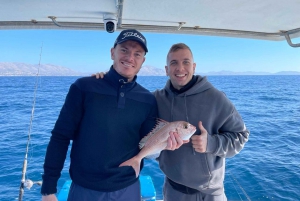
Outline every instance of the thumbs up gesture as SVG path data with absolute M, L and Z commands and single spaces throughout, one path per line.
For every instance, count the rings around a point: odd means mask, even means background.
M 191 138 L 193 147 L 197 152 L 204 153 L 206 151 L 207 145 L 207 136 L 208 134 L 206 130 L 203 126 L 201 121 L 199 121 L 198 125 L 201 132 L 201 134 L 199 135 L 193 135 Z

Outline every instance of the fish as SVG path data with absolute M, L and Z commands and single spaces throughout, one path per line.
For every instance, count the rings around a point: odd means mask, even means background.
M 155 127 L 139 142 L 139 146 L 140 150 L 138 154 L 135 156 L 119 165 L 119 167 L 124 166 L 132 166 L 136 173 L 136 177 L 138 177 L 140 170 L 140 165 L 141 161 L 144 157 L 153 155 L 158 154 L 167 147 L 167 142 L 169 135 L 169 131 L 177 132 L 182 140 L 188 140 L 196 131 L 196 127 L 189 123 L 185 121 L 180 121 L 168 122 L 162 119 L 157 119 Z

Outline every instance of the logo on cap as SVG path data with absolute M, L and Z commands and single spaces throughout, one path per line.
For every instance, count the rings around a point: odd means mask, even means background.
M 137 33 L 131 32 L 127 32 L 122 35 L 125 37 L 121 38 L 122 40 L 128 37 L 132 37 L 130 36 L 135 37 L 136 37 L 143 41 L 143 43 L 145 43 L 145 39 L 140 35 Z
M 126 41 L 131 40 L 138 42 L 143 48 L 146 51 L 144 52 L 148 52 L 146 39 L 141 33 L 134 29 L 130 29 L 126 30 L 123 30 L 119 35 L 116 40 L 114 44 L 114 47 L 118 44 L 122 43 Z

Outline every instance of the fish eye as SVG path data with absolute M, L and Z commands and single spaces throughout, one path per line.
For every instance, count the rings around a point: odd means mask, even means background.
M 187 129 L 188 128 L 188 124 L 185 124 L 184 127 L 184 129 Z

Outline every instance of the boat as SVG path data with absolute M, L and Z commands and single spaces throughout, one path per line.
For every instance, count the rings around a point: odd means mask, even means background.
M 226 1 L 224 0 L 217 1 L 195 0 L 186 1 L 172 0 L 166 0 L 162 1 L 156 0 L 149 1 L 127 0 L 89 0 L 85 1 L 77 0 L 67 0 L 63 1 L 55 0 L 49 2 L 34 0 L 23 1 L 21 0 L 9 1 L 1 0 L 0 29 L 52 29 L 102 30 L 111 33 L 115 31 L 120 31 L 124 29 L 134 28 L 142 32 L 201 35 L 222 36 L 240 38 L 248 38 L 278 41 L 286 40 L 289 45 L 293 47 L 299 47 L 300 45 L 292 42 L 292 39 L 300 36 L 300 28 L 299 1 L 295 0 L 288 0 L 284 1 L 276 0 L 255 1 L 239 0 Z
M 158 0 L 145 1 L 141 0 L 88 0 L 84 1 L 78 0 L 54 0 L 50 1 L 28 0 L 27 1 L 17 0 L 12 1 L 0 0 L 1 7 L 0 20 L 0 30 L 29 29 L 85 30 L 100 30 L 108 34 L 126 29 L 134 28 L 142 32 L 155 33 L 199 35 L 215 36 L 239 38 L 247 38 L 260 40 L 281 41 L 286 40 L 287 44 L 294 48 L 300 47 L 300 43 L 293 42 L 293 39 L 300 38 L 300 4 L 298 0 L 288 0 L 284 1 L 276 0 L 255 1 L 239 0 L 226 1 L 222 0 L 217 1 L 197 0 L 184 1 L 174 0 L 166 0 L 162 1 Z M 147 200 L 155 200 L 155 189 L 149 175 L 139 177 L 143 188 L 147 191 L 142 199 Z M 66 197 L 70 183 L 70 181 L 66 181 L 58 196 L 60 201 L 64 201 Z M 151 196 L 147 195 L 149 189 Z
M 156 192 L 152 179 L 149 175 L 141 175 L 140 174 L 139 179 L 141 186 L 141 201 L 160 201 L 156 199 Z M 57 196 L 58 201 L 67 201 L 69 190 L 72 180 L 67 180 L 59 192 Z

